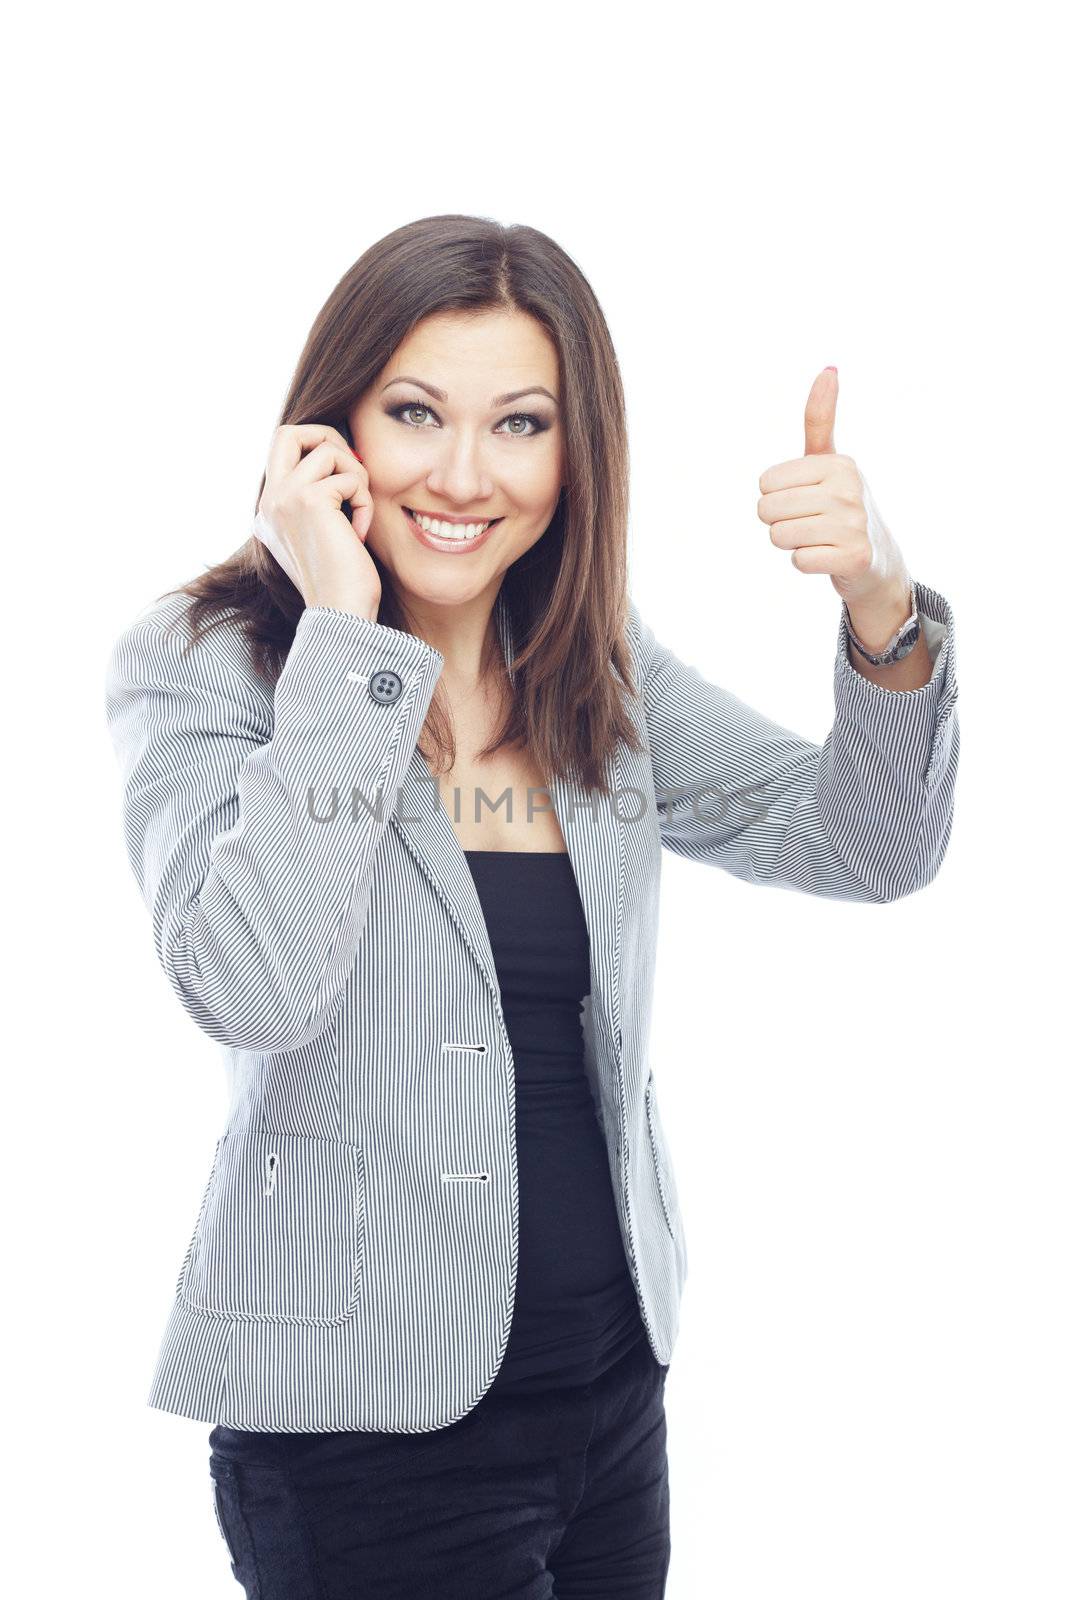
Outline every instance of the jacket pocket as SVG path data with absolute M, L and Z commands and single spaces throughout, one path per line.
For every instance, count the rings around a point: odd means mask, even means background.
M 352 1316 L 358 1304 L 362 1281 L 365 1186 L 362 1150 L 357 1145 L 256 1129 L 223 1135 L 218 1141 L 197 1224 L 178 1279 L 177 1292 L 189 1308 L 207 1315 L 271 1322 L 335 1325 Z
M 653 1162 L 663 1211 L 668 1228 L 674 1236 L 677 1200 L 672 1162 L 660 1119 L 653 1078 L 651 1072 L 645 1091 L 645 1109 Z

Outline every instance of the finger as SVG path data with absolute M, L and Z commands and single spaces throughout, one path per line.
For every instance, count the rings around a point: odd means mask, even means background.
M 328 487 L 339 496 L 339 505 L 347 500 L 349 507 L 349 520 L 358 537 L 365 542 L 373 516 L 373 501 L 369 490 L 366 469 L 361 466 L 350 466 L 345 470 L 331 474 L 326 481 Z M 352 461 L 353 452 L 348 451 L 348 461 Z
M 826 519 L 822 514 L 771 522 L 770 527 L 771 538 L 778 548 L 793 549 L 808 547 L 825 546 L 827 534 Z
M 346 442 L 327 439 L 313 448 L 298 464 L 289 475 L 292 480 L 305 485 L 325 479 L 337 473 L 355 473 L 360 483 L 367 477 L 365 468 L 356 465 L 353 452 Z
M 760 491 L 765 494 L 779 490 L 821 484 L 833 469 L 834 462 L 842 458 L 834 456 L 805 456 L 777 464 L 765 470 L 759 480 Z
M 349 521 L 360 539 L 365 540 L 374 519 L 374 504 L 366 475 L 366 467 L 353 468 L 346 472 L 340 472 L 334 481 L 342 492 L 341 498 L 349 502 Z
M 794 551 L 791 557 L 791 562 L 797 570 L 807 574 L 835 575 L 841 560 L 841 552 L 837 546 L 811 545 Z
M 760 497 L 757 503 L 757 514 L 760 520 L 768 524 L 788 519 L 819 515 L 825 511 L 827 506 L 825 492 L 820 485 L 779 491 Z
M 298 467 L 305 453 L 330 440 L 342 446 L 345 452 L 351 453 L 349 445 L 337 429 L 327 424 L 309 423 L 283 425 L 276 429 L 268 454 L 267 477 L 273 481 L 280 481 L 281 477 Z
M 364 501 L 351 500 L 352 510 L 350 520 L 354 530 L 358 537 L 365 543 L 369 532 L 369 528 L 373 518 L 373 503 L 369 497 Z
M 806 455 L 822 455 L 835 453 L 833 436 L 838 388 L 837 368 L 827 367 L 816 379 L 810 391 L 804 414 Z

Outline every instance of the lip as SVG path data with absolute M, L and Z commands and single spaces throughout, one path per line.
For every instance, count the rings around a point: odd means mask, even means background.
M 403 507 L 405 516 L 412 531 L 419 542 L 429 549 L 450 555 L 463 555 L 477 550 L 489 540 L 502 518 L 494 519 L 481 535 L 472 540 L 457 540 L 434 536 L 419 525 L 411 514 L 407 507 Z

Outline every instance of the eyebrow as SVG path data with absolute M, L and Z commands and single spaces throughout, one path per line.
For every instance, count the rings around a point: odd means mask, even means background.
M 542 394 L 558 405 L 556 398 L 548 389 L 541 386 L 534 386 L 496 396 L 491 402 L 492 408 L 509 403 L 529 394 Z M 406 376 L 398 376 L 382 387 L 382 392 L 396 383 L 407 382 L 424 389 L 440 402 L 447 403 L 448 398 L 447 393 L 421 380 Z

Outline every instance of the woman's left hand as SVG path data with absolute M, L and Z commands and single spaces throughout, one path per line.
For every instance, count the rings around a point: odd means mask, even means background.
M 852 615 L 894 615 L 903 602 L 905 615 L 911 582 L 904 558 L 877 511 L 863 476 L 852 457 L 835 453 L 833 436 L 838 388 L 837 369 L 829 367 L 815 379 L 805 409 L 805 456 L 770 467 L 759 478 L 758 518 L 769 526 L 771 541 L 779 548 L 791 550 L 793 565 L 802 572 L 827 574 Z

